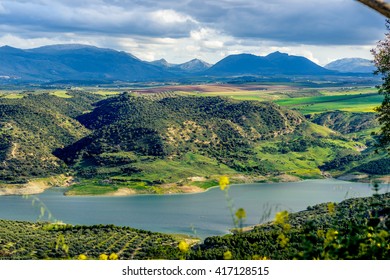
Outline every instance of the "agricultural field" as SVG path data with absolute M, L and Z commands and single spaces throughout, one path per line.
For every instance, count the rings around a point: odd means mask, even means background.
M 276 101 L 277 104 L 293 109 L 298 110 L 304 114 L 319 113 L 338 110 L 342 111 L 355 112 L 374 112 L 374 108 L 379 106 L 384 97 L 376 93 L 370 93 L 362 94 L 358 94 L 338 95 L 329 95 L 312 97 L 308 97 L 284 99 Z
M 187 243 L 194 244 L 199 240 L 186 236 L 180 235 L 170 235 L 134 229 L 127 227 L 120 227 L 112 225 L 75 226 L 59 223 L 37 222 L 38 223 L 0 220 L 0 259 L 26 259 L 30 260 L 39 259 L 109 259 L 113 260 L 120 259 L 148 259 L 153 258 L 156 251 L 168 252 L 171 251 L 176 257 L 180 255 L 178 244 L 181 240 L 186 240 Z M 153 255 L 149 252 L 153 249 Z

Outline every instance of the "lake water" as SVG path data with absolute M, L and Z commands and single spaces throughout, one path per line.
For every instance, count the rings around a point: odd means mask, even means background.
M 32 221 L 37 221 L 40 214 L 39 202 L 32 205 L 32 200 L 35 196 L 49 209 L 53 217 L 66 223 L 87 225 L 98 224 L 111 224 L 168 233 L 182 233 L 194 235 L 202 238 L 212 235 L 220 235 L 226 233 L 233 225 L 228 205 L 224 193 L 218 188 L 213 188 L 206 192 L 198 194 L 168 195 L 145 195 L 121 197 L 86 197 L 64 196 L 63 189 L 49 189 L 44 193 L 26 198 L 19 196 L 0 196 L 0 219 Z M 266 212 L 271 208 L 271 214 L 268 219 L 272 219 L 275 213 L 282 210 L 295 211 L 305 210 L 308 206 L 324 202 L 340 202 L 346 198 L 366 196 L 372 195 L 371 185 L 364 183 L 355 183 L 330 179 L 311 180 L 289 183 L 272 183 L 233 185 L 229 190 L 229 194 L 233 202 L 235 209 L 244 208 L 247 214 L 246 225 L 251 225 L 259 223 Z M 389 185 L 382 185 L 381 193 L 389 191 Z

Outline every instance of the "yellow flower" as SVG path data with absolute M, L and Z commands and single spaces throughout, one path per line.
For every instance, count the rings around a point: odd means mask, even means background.
M 320 230 L 322 229 L 318 230 L 317 231 L 317 236 L 320 238 L 324 238 L 325 237 L 324 230 Z
M 286 247 L 289 241 L 289 240 L 283 233 L 279 235 L 278 238 L 279 243 L 282 248 Z
M 236 212 L 235 214 L 237 218 L 237 219 L 241 220 L 246 218 L 246 212 L 243 208 L 239 208 Z
M 184 253 L 188 252 L 189 248 L 189 245 L 184 241 L 180 241 L 179 245 L 178 246 L 180 251 Z
M 78 256 L 78 260 L 87 260 L 87 256 L 83 254 L 81 254 Z
M 224 260 L 228 260 L 232 259 L 232 255 L 231 251 L 226 251 L 223 256 Z
M 278 224 L 282 225 L 285 224 L 288 218 L 288 213 L 286 210 L 281 212 L 276 213 L 275 218 L 275 223 Z
M 286 224 L 283 225 L 283 230 L 285 231 L 289 231 L 291 229 L 291 225 L 286 223 Z
M 226 176 L 222 176 L 219 181 L 220 188 L 223 192 L 226 188 L 227 190 L 229 186 L 228 187 L 229 183 L 229 178 Z
M 333 229 L 330 229 L 326 234 L 325 244 L 329 244 L 330 243 L 334 240 L 335 240 L 338 234 L 338 231 Z
M 108 260 L 108 256 L 105 254 L 100 254 L 99 256 L 99 260 Z
M 331 202 L 327 204 L 328 211 L 330 214 L 334 214 L 335 212 L 335 204 L 332 202 Z
M 109 257 L 109 260 L 118 260 L 118 255 L 115 253 L 111 253 Z
M 268 260 L 270 259 L 265 256 L 254 255 L 253 257 L 252 255 L 252 260 Z

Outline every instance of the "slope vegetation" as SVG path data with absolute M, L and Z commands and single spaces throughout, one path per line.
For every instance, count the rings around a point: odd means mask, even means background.
M 28 95 L 20 99 L 0 99 L 0 182 L 15 183 L 26 182 L 26 179 L 33 177 L 39 177 L 62 173 L 66 170 L 66 165 L 59 159 L 52 154 L 53 150 L 69 145 L 88 134 L 88 130 L 72 117 L 92 108 L 90 104 L 99 99 L 95 96 L 81 93 L 74 93 L 77 97 L 65 99 L 46 94 L 34 95 Z

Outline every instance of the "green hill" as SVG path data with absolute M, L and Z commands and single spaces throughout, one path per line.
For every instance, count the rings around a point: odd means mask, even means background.
M 92 95 L 77 93 L 76 97 L 65 99 L 46 94 L 32 94 L 26 95 L 22 98 L 12 99 L 0 98 L 0 182 L 15 183 L 23 182 L 32 177 L 43 177 L 64 172 L 66 165 L 59 159 L 52 154 L 55 149 L 67 146 L 85 136 L 90 132 L 76 120 L 71 118 L 93 108 L 90 104 L 99 99 Z
M 90 157 L 107 152 L 131 151 L 143 156 L 154 156 L 168 158 L 173 158 L 181 155 L 188 151 L 202 151 L 215 157 L 224 157 L 223 153 L 235 153 L 240 150 L 248 152 L 252 143 L 279 135 L 291 133 L 303 121 L 300 115 L 291 111 L 283 110 L 276 105 L 271 103 L 239 102 L 221 98 L 183 97 L 166 98 L 156 101 L 151 101 L 143 98 L 126 95 L 120 95 L 97 103 L 97 108 L 91 112 L 78 117 L 79 121 L 88 128 L 95 130 L 92 135 L 65 149 L 64 152 L 74 160 L 80 153 L 86 154 Z
M 86 179 L 69 192 L 74 194 L 107 193 L 116 191 L 122 187 L 145 193 L 180 191 L 180 189 L 167 188 L 167 184 L 175 184 L 169 186 L 190 186 L 204 188 L 215 186 L 217 177 L 223 174 L 230 174 L 234 182 L 237 177 L 260 181 L 287 173 L 302 178 L 318 178 L 322 176 L 318 167 L 341 154 L 358 153 L 355 147 L 358 143 L 351 142 L 331 130 L 309 123 L 298 113 L 267 102 L 239 101 L 218 97 L 170 97 L 154 100 L 124 94 L 96 102 L 96 108 L 90 112 L 76 117 L 78 121 L 93 132 L 80 140 L 62 149 L 56 150 L 55 154 L 75 169 L 79 177 Z

